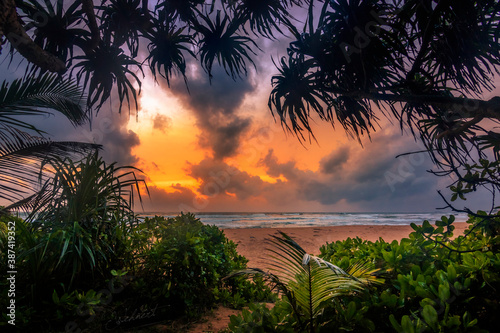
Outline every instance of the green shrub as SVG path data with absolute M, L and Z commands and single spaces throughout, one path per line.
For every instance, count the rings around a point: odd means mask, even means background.
M 248 309 L 244 309 L 240 315 L 234 315 L 230 317 L 230 321 L 228 328 L 230 332 L 245 333 L 285 333 L 294 332 L 293 323 L 294 321 L 291 308 L 288 302 L 281 301 L 277 301 L 273 308 L 269 309 L 264 303 L 250 303 Z
M 214 226 L 204 225 L 193 214 L 183 214 L 174 218 L 165 218 L 158 216 L 151 218 L 146 218 L 144 222 L 136 226 L 131 234 L 131 248 L 136 249 L 139 259 L 131 270 L 137 281 L 133 283 L 136 287 L 143 289 L 140 294 L 161 303 L 170 306 L 169 316 L 176 317 L 182 315 L 199 316 L 200 311 L 212 306 L 217 301 L 217 297 L 224 286 L 221 279 L 235 269 L 240 269 L 245 267 L 247 260 L 236 252 L 236 244 L 226 238 L 223 231 Z M 236 288 L 235 281 L 228 281 L 227 287 Z
M 476 226 L 480 217 L 469 217 L 468 237 L 460 236 L 452 241 L 454 216 L 444 217 L 433 226 L 427 220 L 420 226 L 412 225 L 415 231 L 400 242 L 387 243 L 382 240 L 371 242 L 358 239 L 349 239 L 329 244 L 321 247 L 321 256 L 328 260 L 341 260 L 339 266 L 360 258 L 372 262 L 383 271 L 386 283 L 359 298 L 340 302 L 333 305 L 329 313 L 335 317 L 335 323 L 341 327 L 367 331 L 366 320 L 373 321 L 373 331 L 421 332 L 430 331 L 495 331 L 493 323 L 499 310 L 500 270 L 500 254 L 496 249 L 499 243 L 499 236 L 493 237 L 487 232 L 487 225 L 483 228 Z M 357 313 L 363 313 L 362 319 L 351 318 L 351 321 L 343 320 L 340 315 L 349 303 L 354 301 Z
M 412 225 L 414 231 L 406 238 L 388 243 L 381 239 L 371 242 L 357 238 L 334 242 L 321 247 L 321 258 L 334 263 L 345 271 L 360 260 L 379 268 L 378 274 L 386 280 L 382 285 L 368 285 L 364 291 L 335 298 L 323 305 L 323 312 L 317 318 L 316 332 L 490 332 L 497 331 L 496 322 L 500 307 L 500 255 L 499 251 L 500 237 L 496 231 L 500 218 L 496 217 L 484 224 L 486 213 L 479 212 L 468 219 L 469 227 L 465 234 L 453 239 L 454 217 L 444 217 L 433 226 L 427 220 L 420 226 Z M 292 315 L 294 311 L 283 301 L 278 301 L 279 306 L 270 310 L 261 305 L 252 306 L 239 316 L 232 316 L 229 328 L 232 332 L 301 332 L 300 327 L 296 325 L 297 319 Z

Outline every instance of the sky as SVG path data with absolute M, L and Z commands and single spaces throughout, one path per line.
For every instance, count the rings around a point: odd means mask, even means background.
M 100 143 L 104 146 L 102 154 L 108 162 L 135 166 L 143 171 L 141 177 L 147 180 L 150 196 L 143 196 L 143 207 L 137 207 L 137 212 L 395 212 L 432 212 L 445 205 L 438 195 L 437 189 L 447 193 L 446 186 L 452 182 L 450 178 L 439 178 L 427 172 L 434 168 L 428 155 L 418 154 L 395 158 L 399 154 L 421 150 L 423 146 L 410 135 L 402 132 L 394 120 L 381 117 L 378 129 L 369 137 L 363 137 L 361 143 L 345 134 L 340 124 L 333 125 L 314 119 L 313 130 L 317 141 L 300 142 L 296 137 L 284 131 L 279 122 L 274 119 L 267 105 L 271 86 L 271 76 L 277 72 L 272 61 L 284 55 L 288 40 L 258 42 L 263 51 L 254 57 L 256 68 L 250 68 L 248 76 L 234 80 L 215 64 L 213 82 L 194 60 L 188 64 L 188 91 L 181 77 L 172 77 L 169 88 L 165 82 L 156 82 L 148 75 L 143 80 L 138 113 L 118 112 L 118 103 L 114 101 L 106 104 L 92 122 L 92 130 L 88 125 L 75 128 L 64 118 L 56 115 L 46 118 L 33 118 L 33 122 L 47 132 L 53 140 L 68 140 Z M 10 79 L 21 75 L 18 68 L 3 61 L 0 66 L 2 79 Z M 478 193 L 466 202 L 466 207 L 474 209 L 483 208 L 488 197 L 483 193 Z M 498 95 L 498 91 L 485 93 L 485 98 Z

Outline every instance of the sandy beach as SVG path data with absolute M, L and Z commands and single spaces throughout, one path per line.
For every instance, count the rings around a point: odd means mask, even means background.
M 269 235 L 278 234 L 278 230 L 286 233 L 293 238 L 310 254 L 319 254 L 320 247 L 328 242 L 332 242 L 349 238 L 359 237 L 366 240 L 375 241 L 380 237 L 387 242 L 395 240 L 400 240 L 408 236 L 414 230 L 408 225 L 357 225 L 347 226 L 313 227 L 269 228 L 233 229 L 224 229 L 226 236 L 231 240 L 238 244 L 237 252 L 249 259 L 248 267 L 259 267 L 259 263 L 264 259 L 267 251 L 268 245 L 265 240 Z M 455 236 L 461 235 L 468 225 L 466 222 L 455 222 Z

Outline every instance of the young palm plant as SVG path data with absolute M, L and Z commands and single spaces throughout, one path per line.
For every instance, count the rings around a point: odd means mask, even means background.
M 336 298 L 361 292 L 367 284 L 384 282 L 373 274 L 378 270 L 365 263 L 359 263 L 350 267 L 345 271 L 339 267 L 318 257 L 306 253 L 301 246 L 285 233 L 280 232 L 280 236 L 271 235 L 270 242 L 274 248 L 269 249 L 271 254 L 268 263 L 270 271 L 266 272 L 262 269 L 254 268 L 234 272 L 230 276 L 253 274 L 263 275 L 281 292 L 292 309 L 297 324 L 296 329 L 300 332 L 315 332 L 321 325 L 320 319 L 323 312 Z
M 87 283 L 96 279 L 106 277 L 111 269 L 121 268 L 122 261 L 126 254 L 125 234 L 135 220 L 133 209 L 133 199 L 135 192 L 142 203 L 140 188 L 143 183 L 147 192 L 144 180 L 137 178 L 136 173 L 141 171 L 133 167 L 117 167 L 115 163 L 107 165 L 96 152 L 77 162 L 66 159 L 50 160 L 50 166 L 54 171 L 54 177 L 46 187 L 45 200 L 37 200 L 38 205 L 33 209 L 38 213 L 29 217 L 33 229 L 49 235 L 43 248 L 50 248 L 52 253 L 56 254 L 57 260 L 51 262 L 61 279 L 70 285 L 74 283 Z

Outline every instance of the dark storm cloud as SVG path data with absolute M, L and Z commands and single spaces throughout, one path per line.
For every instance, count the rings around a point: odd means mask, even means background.
M 158 130 L 164 134 L 167 130 L 172 124 L 172 119 L 164 115 L 157 113 L 153 119 L 153 129 Z
M 194 64 L 200 72 L 199 78 L 189 79 L 189 93 L 186 88 L 182 79 L 173 80 L 171 88 L 175 95 L 180 98 L 184 106 L 192 110 L 196 117 L 198 126 L 202 133 L 199 138 L 200 146 L 211 149 L 215 158 L 220 159 L 236 155 L 242 138 L 249 129 L 251 124 L 251 120 L 238 115 L 237 111 L 246 95 L 254 90 L 250 76 L 234 80 L 230 77 L 220 67 L 214 67 L 212 82 L 210 83 L 207 75 L 199 69 L 199 64 Z
M 347 162 L 349 155 L 350 148 L 347 146 L 343 146 L 328 155 L 323 158 L 320 162 L 320 168 L 323 173 L 328 174 L 334 174 L 341 168 L 343 164 Z
M 296 167 L 296 161 L 289 161 L 285 163 L 279 163 L 278 160 L 274 154 L 274 150 L 270 149 L 265 157 L 260 162 L 259 160 L 259 165 L 267 167 L 267 174 L 273 177 L 277 178 L 282 176 L 289 180 L 293 180 L 297 178 L 299 171 Z
M 210 158 L 206 158 L 196 165 L 190 165 L 189 171 L 189 175 L 201 182 L 198 192 L 204 195 L 211 196 L 234 194 L 240 200 L 245 200 L 250 197 L 256 197 L 260 195 L 266 184 L 260 177 L 252 175 L 233 166 L 219 160 L 215 160 Z
M 418 148 L 411 138 L 405 137 L 392 133 L 376 135 L 373 141 L 365 145 L 366 149 L 356 146 L 343 146 L 333 151 L 321 160 L 318 171 L 304 170 L 298 168 L 296 162 L 290 161 L 280 163 L 271 149 L 261 163 L 265 167 L 268 174 L 275 177 L 282 176 L 287 179 L 286 186 L 288 190 L 294 192 L 297 200 L 319 203 L 325 207 L 332 207 L 342 201 L 352 206 L 359 206 L 361 210 L 387 211 L 402 210 L 433 210 L 439 205 L 436 201 L 436 178 L 425 171 L 433 166 L 427 156 L 414 157 L 406 156 L 396 159 L 396 154 L 414 150 Z

